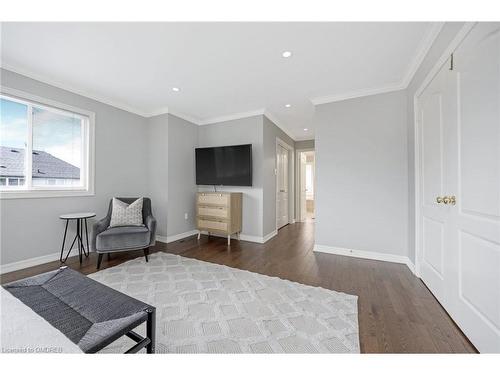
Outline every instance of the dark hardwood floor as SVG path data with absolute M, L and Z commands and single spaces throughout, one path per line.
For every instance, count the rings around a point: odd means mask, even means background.
M 199 242 L 195 236 L 169 244 L 157 243 L 152 252 L 162 251 L 278 277 L 310 285 L 322 287 L 351 294 L 358 295 L 360 344 L 362 353 L 475 353 L 475 349 L 444 310 L 420 279 L 416 278 L 405 265 L 312 252 L 314 240 L 314 223 L 295 223 L 282 228 L 276 237 L 264 244 L 259 244 L 234 240 L 229 248 L 224 238 L 202 236 Z M 53 262 L 2 275 L 0 282 L 4 283 L 59 268 L 59 262 Z M 93 254 L 80 265 L 76 256 L 69 258 L 67 265 L 86 274 L 96 272 L 96 255 Z M 142 255 L 142 251 L 114 254 L 109 261 L 105 257 L 101 268 L 108 268 Z

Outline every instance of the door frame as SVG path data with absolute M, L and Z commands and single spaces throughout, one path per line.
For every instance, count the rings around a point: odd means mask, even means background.
M 295 221 L 300 221 L 300 156 L 301 152 L 315 151 L 315 148 L 303 148 L 295 150 L 296 157 L 295 158 L 295 183 L 296 187 L 295 190 L 297 193 L 295 196 Z M 316 200 L 316 173 L 314 173 L 314 200 Z M 314 165 L 316 168 L 316 152 L 315 155 L 315 161 Z
M 415 275 L 420 278 L 421 276 L 420 268 L 421 250 L 421 243 L 420 239 L 422 234 L 422 228 L 420 224 L 421 214 L 421 193 L 420 184 L 422 180 L 421 171 L 421 156 L 420 150 L 421 144 L 420 140 L 421 130 L 421 125 L 418 118 L 419 108 L 419 100 L 422 94 L 449 58 L 449 57 L 459 46 L 465 38 L 478 22 L 466 22 L 426 76 L 421 84 L 416 91 L 413 98 L 414 116 L 414 162 L 415 176 L 414 187 L 415 197 L 414 204 L 415 236 L 414 240 L 415 252 Z
M 278 229 L 278 201 L 277 197 L 278 193 L 277 189 L 278 183 L 278 166 L 277 159 L 278 147 L 281 146 L 288 151 L 288 193 L 288 224 L 291 224 L 295 222 L 295 191 L 294 187 L 295 175 L 295 158 L 294 154 L 295 152 L 294 147 L 289 144 L 282 139 L 276 136 L 275 151 L 274 159 L 275 169 L 275 192 L 274 190 L 275 198 L 275 229 L 276 233 Z

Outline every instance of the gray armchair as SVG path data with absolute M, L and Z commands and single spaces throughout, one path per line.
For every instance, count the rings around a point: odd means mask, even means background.
M 146 260 L 148 262 L 149 248 L 155 244 L 156 220 L 152 215 L 151 202 L 150 198 L 143 198 L 143 206 L 142 213 L 144 226 L 122 226 L 109 228 L 112 211 L 112 200 L 110 201 L 108 211 L 106 217 L 96 222 L 93 226 L 91 241 L 91 246 L 98 254 L 97 269 L 99 269 L 101 264 L 103 255 L 115 252 L 143 249 Z M 116 198 L 128 204 L 133 202 L 138 198 Z

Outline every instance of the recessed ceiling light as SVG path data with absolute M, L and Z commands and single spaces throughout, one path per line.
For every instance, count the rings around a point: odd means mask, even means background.
M 288 58 L 292 56 L 292 52 L 290 51 L 284 51 L 282 54 L 282 55 L 284 58 Z
M 305 128 L 302 130 L 307 131 L 308 131 L 308 128 Z
M 291 104 L 285 104 L 286 109 L 287 108 L 290 108 L 291 106 Z
M 172 89 L 174 92 L 178 92 L 181 90 L 177 87 L 173 87 Z

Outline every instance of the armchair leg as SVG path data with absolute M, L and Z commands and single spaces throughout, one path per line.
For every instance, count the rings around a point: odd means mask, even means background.
M 97 269 L 99 270 L 101 265 L 102 259 L 104 254 L 100 253 L 98 255 L 97 265 Z
M 148 262 L 149 248 L 150 247 L 144 249 L 144 254 L 146 261 L 147 262 Z

